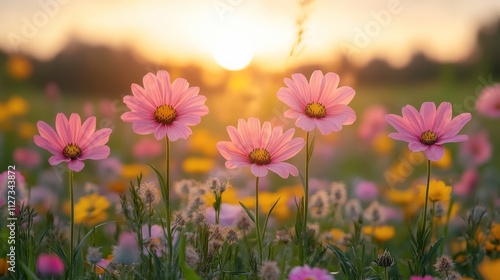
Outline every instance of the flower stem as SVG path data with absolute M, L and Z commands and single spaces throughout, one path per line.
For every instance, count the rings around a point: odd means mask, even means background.
M 309 139 L 310 133 L 306 131 L 306 147 L 305 151 L 306 155 L 305 167 L 305 171 L 304 194 L 304 215 L 303 219 L 302 240 L 303 242 L 300 257 L 300 264 L 303 265 L 305 264 L 305 251 L 308 247 L 307 227 L 309 198 L 309 173 L 310 151 L 310 146 Z
M 170 142 L 168 137 L 165 137 L 166 141 L 166 164 L 165 187 L 165 197 L 166 199 L 165 204 L 166 210 L 167 236 L 168 250 L 169 248 L 168 261 L 169 265 L 172 265 L 173 255 L 173 246 L 171 225 L 170 206 L 169 191 L 170 193 L 170 172 L 169 174 L 170 168 Z
M 425 195 L 424 208 L 422 224 L 422 229 L 423 233 L 425 233 L 426 227 L 427 212 L 428 204 L 428 198 L 430 182 L 430 174 L 431 162 L 429 159 L 427 162 L 427 176 L 426 191 Z
M 74 245 L 74 203 L 73 182 L 73 170 L 69 169 L 69 176 L 70 198 L 70 245 L 69 264 L 70 262 L 69 269 L 69 279 L 72 279 L 73 271 L 73 265 L 74 259 L 73 255 Z
M 255 194 L 255 214 L 256 230 L 258 243 L 259 257 L 259 266 L 262 265 L 263 259 L 263 252 L 261 235 L 260 231 L 259 218 L 259 177 L 256 177 Z

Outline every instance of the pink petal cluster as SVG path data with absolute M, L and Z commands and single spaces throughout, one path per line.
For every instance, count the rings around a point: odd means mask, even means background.
M 479 179 L 479 175 L 477 170 L 473 168 L 469 168 L 464 171 L 461 176 L 460 180 L 456 183 L 455 184 L 453 188 L 453 193 L 457 195 L 463 196 L 465 197 L 470 195 L 474 191 L 477 186 L 478 181 Z
M 488 87 L 486 87 L 482 90 L 478 99 L 476 103 L 476 108 L 479 113 L 488 117 L 493 118 L 500 118 L 500 83 L 496 83 Z
M 37 259 L 36 264 L 36 268 L 38 272 L 40 275 L 45 277 L 52 276 L 61 276 L 64 272 L 64 264 L 60 258 L 56 255 L 52 254 L 40 254 Z
M 356 114 L 348 105 L 355 95 L 355 91 L 350 87 L 346 86 L 338 87 L 340 79 L 337 74 L 330 72 L 325 75 L 320 71 L 316 69 L 311 76 L 309 83 L 303 74 L 297 73 L 292 75 L 292 79 L 286 78 L 284 81 L 287 86 L 280 88 L 277 94 L 278 99 L 290 107 L 283 115 L 288 118 L 296 119 L 296 126 L 306 131 L 311 131 L 317 128 L 324 135 L 342 130 L 342 125 L 351 125 L 356 119 Z
M 427 276 L 412 276 L 411 275 L 410 280 L 433 280 L 433 277 L 429 275 L 425 275 Z
M 334 280 L 334 277 L 327 272 L 329 271 L 319 268 L 312 268 L 307 265 L 306 265 L 302 267 L 294 267 L 290 272 L 288 276 L 288 280 L 308 280 L 312 279 L 317 280 Z
M 84 166 L 83 161 L 88 159 L 99 160 L 107 158 L 110 153 L 110 148 L 105 145 L 109 140 L 111 129 L 105 128 L 95 131 L 96 127 L 96 117 L 90 117 L 82 124 L 80 116 L 75 113 L 71 114 L 69 120 L 64 114 L 60 113 L 56 115 L 55 130 L 46 123 L 38 120 L 37 125 L 40 135 L 34 135 L 34 141 L 36 145 L 47 150 L 53 154 L 49 159 L 50 165 L 56 165 L 62 162 L 67 162 L 69 169 L 78 172 L 82 170 Z
M 255 118 L 249 118 L 247 122 L 241 118 L 238 122 L 238 127 L 229 126 L 227 129 L 231 141 L 219 141 L 216 146 L 223 157 L 227 160 L 225 164 L 227 168 L 232 169 L 241 167 L 250 166 L 253 174 L 258 177 L 262 177 L 266 176 L 269 170 L 277 174 L 283 178 L 287 178 L 291 173 L 294 177 L 298 175 L 298 171 L 296 167 L 283 161 L 287 160 L 294 156 L 304 147 L 305 141 L 301 138 L 293 138 L 294 129 L 289 129 L 284 134 L 281 126 L 277 126 L 272 129 L 270 122 L 264 122 L 262 126 L 259 119 Z
M 440 160 L 444 154 L 444 149 L 443 144 L 453 142 L 461 142 L 468 139 L 467 135 L 457 135 L 458 133 L 471 118 L 471 113 L 463 113 L 452 119 L 452 105 L 448 102 L 441 103 L 436 111 L 436 105 L 432 102 L 424 102 L 420 108 L 420 112 L 410 105 L 403 107 L 401 116 L 390 114 L 386 116 L 386 121 L 394 127 L 398 132 L 389 134 L 390 137 L 396 140 L 401 140 L 409 143 L 409 149 L 415 152 L 424 151 L 428 159 L 434 161 Z
M 193 133 L 189 126 L 198 125 L 201 121 L 201 116 L 208 114 L 208 107 L 204 105 L 207 97 L 199 95 L 199 87 L 189 87 L 189 83 L 184 79 L 180 78 L 176 79 L 171 84 L 170 77 L 167 71 L 161 70 L 155 76 L 152 72 L 145 75 L 143 79 L 144 88 L 137 84 L 132 84 L 131 88 L 133 95 L 124 97 L 123 101 L 131 111 L 122 114 L 121 119 L 126 122 L 131 122 L 133 131 L 138 134 L 144 135 L 153 133 L 157 141 L 166 137 L 171 141 L 175 141 L 179 139 L 186 139 Z
M 465 162 L 471 165 L 475 166 L 480 165 L 487 162 L 491 158 L 492 152 L 492 146 L 488 138 L 488 135 L 486 131 L 484 131 L 477 134 L 470 136 L 468 140 L 462 143 L 460 149 L 460 153 Z
M 361 123 L 358 130 L 358 133 L 361 139 L 367 141 L 372 141 L 378 135 L 386 130 L 387 124 L 385 121 L 385 116 L 388 114 L 384 106 L 378 105 L 373 105 L 365 110 L 362 116 Z
M 38 166 L 40 164 L 41 158 L 41 157 L 38 151 L 32 149 L 22 148 L 18 148 L 14 151 L 13 155 L 14 161 L 24 166 L 29 168 Z

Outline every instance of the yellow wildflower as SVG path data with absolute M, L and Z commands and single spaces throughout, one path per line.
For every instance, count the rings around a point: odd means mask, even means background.
M 390 226 L 386 225 L 384 226 L 376 226 L 374 227 L 370 226 L 366 226 L 362 228 L 362 232 L 367 235 L 373 236 L 374 240 L 379 243 L 383 243 L 391 239 L 395 236 L 395 230 L 394 226 Z
M 379 133 L 374 139 L 372 145 L 374 150 L 379 154 L 386 154 L 390 152 L 393 148 L 395 142 L 384 133 Z
M 428 199 L 430 202 L 436 202 L 438 201 L 445 202 L 449 201 L 451 194 L 452 190 L 452 186 L 448 186 L 442 181 L 440 181 L 432 179 L 430 182 L 429 186 L 429 190 Z M 426 190 L 426 185 L 421 185 L 419 186 L 418 186 L 421 199 L 421 202 L 424 203 Z
M 141 174 L 145 177 L 149 176 L 151 170 L 147 165 L 137 164 L 130 164 L 126 165 L 123 165 L 122 172 L 123 177 L 130 179 L 134 179 Z
M 490 233 L 495 240 L 500 241 L 500 224 L 492 224 L 491 228 L 490 229 Z
M 194 151 L 198 151 L 205 155 L 209 156 L 213 156 L 217 155 L 218 151 L 216 148 L 217 139 L 207 130 L 201 129 L 194 133 L 190 138 L 189 144 L 190 148 Z
M 15 95 L 15 96 L 10 97 L 10 98 L 6 104 L 8 110 L 11 116 L 22 116 L 24 115 L 28 112 L 29 108 L 28 101 L 27 103 L 26 99 L 20 96 Z
M 113 181 L 111 181 L 107 183 L 107 188 L 108 190 L 113 192 L 122 193 L 128 190 L 128 187 L 129 185 L 123 181 L 117 180 Z
M 415 201 L 416 196 L 416 192 L 415 191 L 411 189 L 403 190 L 398 190 L 394 189 L 387 192 L 386 195 L 387 199 L 393 203 L 398 205 L 401 206 L 405 206 L 411 204 Z
M 19 124 L 18 129 L 19 136 L 24 139 L 32 139 L 33 137 L 37 132 L 35 125 L 31 123 L 27 122 L 21 122 L 23 123 Z
M 484 280 L 491 280 L 498 279 L 498 274 L 500 271 L 500 259 L 492 260 L 488 258 L 484 258 L 482 262 L 478 265 L 478 269 L 480 273 Z
M 210 158 L 202 157 L 189 157 L 183 161 L 183 166 L 182 164 L 183 170 L 187 173 L 207 173 L 214 168 L 214 160 Z
M 0 258 L 0 276 L 4 276 L 8 274 L 7 273 L 9 265 L 6 258 Z
M 27 78 L 31 75 L 33 71 L 33 67 L 30 61 L 26 58 L 22 56 L 16 55 L 15 55 L 8 58 L 6 68 L 7 66 L 7 73 L 13 78 L 19 80 L 23 80 Z
M 74 218 L 75 224 L 83 224 L 88 226 L 92 226 L 104 222 L 107 218 L 107 214 L 106 212 L 110 205 L 110 203 L 106 197 L 94 193 L 92 194 L 81 197 L 75 205 L 75 214 Z

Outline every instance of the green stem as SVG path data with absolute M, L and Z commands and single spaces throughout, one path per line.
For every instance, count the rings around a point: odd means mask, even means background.
M 173 255 L 173 246 L 171 226 L 170 205 L 169 193 L 170 191 L 170 172 L 169 174 L 170 168 L 170 142 L 168 137 L 169 136 L 165 137 L 166 145 L 166 162 L 165 191 L 165 195 L 166 199 L 165 204 L 166 209 L 167 235 L 167 240 L 169 252 L 168 259 L 169 266 L 172 265 Z
M 429 159 L 427 162 L 427 176 L 426 191 L 425 195 L 424 208 L 422 224 L 422 229 L 423 233 L 425 233 L 426 227 L 427 212 L 428 204 L 428 199 L 430 180 L 430 174 L 431 162 Z
M 263 260 L 263 252 L 261 235 L 260 231 L 259 218 L 259 177 L 256 177 L 255 194 L 255 214 L 256 228 L 258 244 L 259 256 L 259 266 L 262 264 Z
M 74 245 L 74 203 L 73 182 L 73 170 L 70 169 L 69 172 L 70 195 L 70 246 L 69 263 L 70 261 L 69 270 L 69 279 L 72 279 L 73 271 L 73 265 L 74 259 L 73 255 Z
M 306 131 L 306 147 L 305 151 L 306 155 L 305 167 L 305 171 L 304 194 L 304 215 L 303 219 L 302 240 L 303 244 L 301 244 L 302 248 L 300 251 L 300 264 L 303 265 L 305 264 L 305 251 L 307 250 L 308 246 L 307 228 L 309 200 L 309 173 L 310 151 L 310 146 L 309 139 L 310 133 Z
M 388 278 L 388 274 L 387 267 L 384 267 L 384 272 L 385 280 L 386 280 L 390 279 Z

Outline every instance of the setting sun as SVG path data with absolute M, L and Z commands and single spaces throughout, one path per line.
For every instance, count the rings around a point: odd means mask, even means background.
M 240 70 L 249 65 L 253 57 L 254 51 L 249 39 L 241 34 L 231 31 L 227 31 L 222 33 L 215 39 L 212 50 L 213 57 L 219 66 L 220 65 L 224 69 L 233 71 Z

